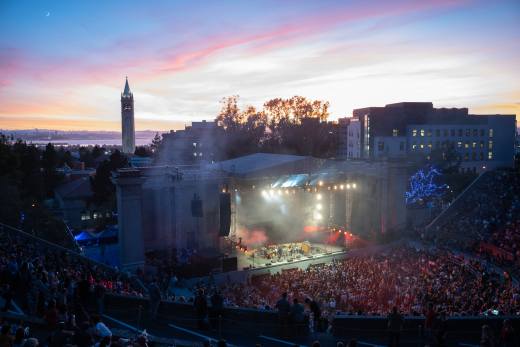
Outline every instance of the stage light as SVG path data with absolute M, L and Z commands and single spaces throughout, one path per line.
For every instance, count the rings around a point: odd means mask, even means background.
M 356 183 L 352 183 L 353 190 L 354 189 L 356 188 Z
M 316 198 L 318 199 L 316 200 L 321 200 L 322 199 L 322 195 L 321 194 L 317 194 Z
M 342 190 L 344 189 L 344 185 L 342 183 L 340 186 L 341 191 Z
M 346 186 L 348 190 L 351 189 L 351 185 L 349 184 L 346 185 Z
M 316 206 L 317 210 L 322 210 L 322 205 L 321 204 L 317 204 Z
M 319 180 L 321 181 L 318 182 L 319 186 L 323 186 L 323 181 Z

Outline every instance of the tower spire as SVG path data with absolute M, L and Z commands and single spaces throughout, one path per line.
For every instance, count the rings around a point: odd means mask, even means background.
M 132 95 L 131 94 L 131 93 L 128 81 L 128 77 L 126 75 L 126 79 L 123 95 L 128 96 Z

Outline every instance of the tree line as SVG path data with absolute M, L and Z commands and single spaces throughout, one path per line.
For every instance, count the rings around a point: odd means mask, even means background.
M 301 155 L 308 155 L 318 157 L 331 157 L 335 155 L 338 143 L 337 133 L 332 123 L 327 122 L 329 115 L 329 103 L 318 100 L 309 100 L 301 96 L 294 96 L 288 99 L 277 98 L 266 101 L 260 110 L 252 106 L 245 106 L 242 110 L 239 106 L 239 95 L 222 98 L 220 111 L 215 120 L 223 129 L 223 140 L 221 141 L 224 159 L 227 159 L 257 152 L 279 153 Z

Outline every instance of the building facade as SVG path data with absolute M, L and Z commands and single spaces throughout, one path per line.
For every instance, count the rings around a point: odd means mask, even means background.
M 222 135 L 223 129 L 214 122 L 204 120 L 199 122 L 192 122 L 191 126 L 186 126 L 184 130 L 171 131 L 170 133 L 163 134 L 163 140 L 162 149 L 160 155 L 160 159 L 161 163 L 174 164 L 187 164 L 210 163 L 219 159 L 220 150 Z
M 135 135 L 134 112 L 134 103 L 133 94 L 130 90 L 128 79 L 126 79 L 124 90 L 121 96 L 121 106 L 122 128 L 122 152 L 126 154 L 134 154 L 135 148 Z
M 434 108 L 432 103 L 424 102 L 403 102 L 405 103 L 390 104 L 383 107 L 372 107 L 353 110 L 353 115 L 359 125 L 359 143 L 353 142 L 354 149 L 352 158 L 367 159 L 403 159 L 421 156 L 429 160 L 433 151 L 437 150 L 443 157 L 448 149 L 454 149 L 459 157 L 461 170 L 479 172 L 487 169 L 499 167 L 511 167 L 514 163 L 514 145 L 516 130 L 516 124 L 515 115 L 476 115 L 468 114 L 468 108 Z

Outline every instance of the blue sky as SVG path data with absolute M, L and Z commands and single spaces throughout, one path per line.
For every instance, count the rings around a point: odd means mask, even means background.
M 427 0 L 421 1 L 155 1 L 28 1 L 1 0 L 0 8 L 0 128 L 106 129 L 117 130 L 120 122 L 119 95 L 127 74 L 135 97 L 137 129 L 172 130 L 194 120 L 215 118 L 221 97 L 238 94 L 242 103 L 259 107 L 269 98 L 299 95 L 331 102 L 331 118 L 350 115 L 353 108 L 403 101 L 432 101 L 438 107 L 469 107 L 472 113 L 520 113 L 520 1 Z

